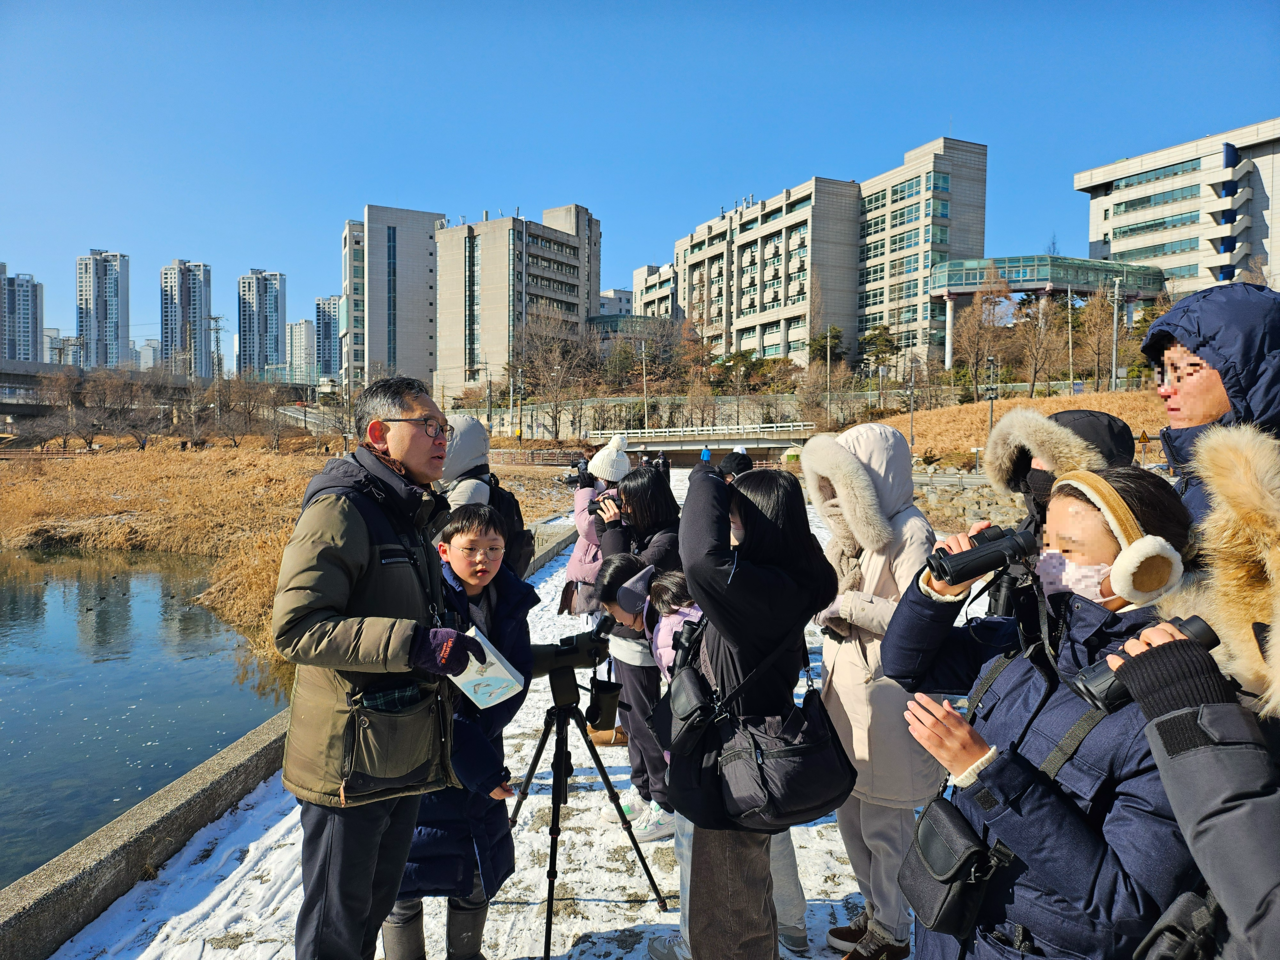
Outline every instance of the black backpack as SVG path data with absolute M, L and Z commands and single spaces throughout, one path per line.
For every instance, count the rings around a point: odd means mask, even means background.
M 501 487 L 498 477 L 489 471 L 486 466 L 459 476 L 453 485 L 467 479 L 481 479 L 489 486 L 489 505 L 499 513 L 508 532 L 504 561 L 520 579 L 524 579 L 534 555 L 535 545 L 533 533 L 526 528 L 519 501 L 513 493 Z

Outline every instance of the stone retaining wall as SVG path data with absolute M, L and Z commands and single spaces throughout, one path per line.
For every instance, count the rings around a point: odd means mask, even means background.
M 999 526 L 1016 526 L 1026 515 L 1025 502 L 1020 494 L 1002 495 L 989 485 L 958 487 L 931 485 L 915 487 L 915 503 L 925 513 L 937 533 L 952 533 L 967 529 L 973 522 L 986 519 Z

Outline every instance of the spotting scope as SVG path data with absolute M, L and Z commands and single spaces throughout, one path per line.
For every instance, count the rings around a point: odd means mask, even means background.
M 578 702 L 578 687 L 574 671 L 578 669 L 593 670 L 609 656 L 609 635 L 617 623 L 611 615 L 604 615 L 598 622 L 593 630 L 562 638 L 555 644 L 532 644 L 533 664 L 533 677 L 549 676 L 554 700 L 557 705 Z

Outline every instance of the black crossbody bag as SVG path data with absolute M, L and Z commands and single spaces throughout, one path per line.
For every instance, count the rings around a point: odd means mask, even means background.
M 801 705 L 783 717 L 733 716 L 728 711 L 757 677 L 763 675 L 782 655 L 803 644 L 803 622 L 781 644 L 727 695 L 718 699 L 694 664 L 708 620 L 705 616 L 694 626 L 683 631 L 668 693 L 658 704 L 650 724 L 661 746 L 686 757 L 702 749 L 704 766 L 713 762 L 719 778 L 725 812 L 737 827 L 756 832 L 774 833 L 826 816 L 846 801 L 856 781 L 856 772 L 841 744 L 806 663 L 808 689 Z M 709 736 L 709 725 L 714 724 L 716 736 Z
M 954 937 L 963 942 L 972 934 L 988 885 L 997 870 L 1014 862 L 1014 853 L 1000 841 L 989 848 L 963 814 L 945 795 L 949 778 L 944 778 L 937 794 L 924 808 L 917 821 L 914 838 L 898 874 L 898 884 L 921 924 L 932 931 Z M 1090 709 L 1073 725 L 1038 768 L 1053 779 L 1106 714 L 1102 710 Z M 1053 677 L 1034 662 L 1037 651 L 1046 651 L 1046 645 L 1038 642 L 1023 653 L 1005 654 L 995 661 L 974 690 L 967 719 L 971 725 L 982 710 L 982 701 L 1000 674 L 1020 656 L 1026 656 L 1046 680 L 1047 689 L 1036 714 L 1043 708 L 1054 688 Z

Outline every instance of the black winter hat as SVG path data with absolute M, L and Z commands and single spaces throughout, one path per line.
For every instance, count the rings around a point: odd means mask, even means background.
M 720 461 L 718 468 L 722 474 L 731 474 L 735 477 L 752 469 L 754 465 L 752 459 L 746 454 L 731 452 Z

